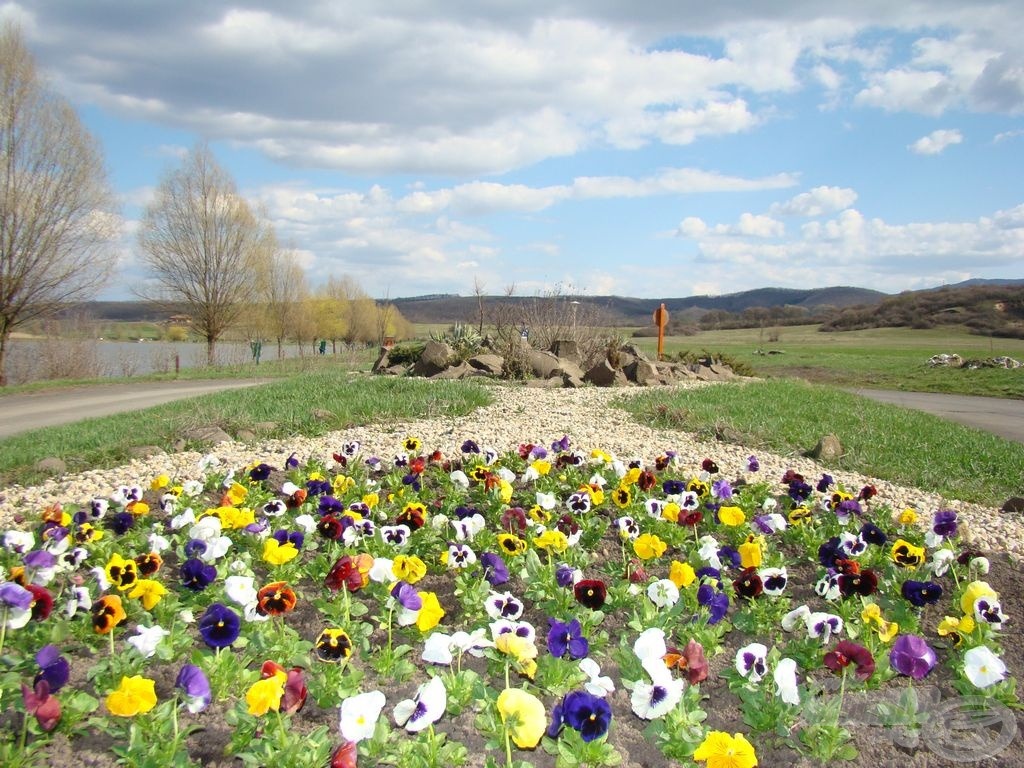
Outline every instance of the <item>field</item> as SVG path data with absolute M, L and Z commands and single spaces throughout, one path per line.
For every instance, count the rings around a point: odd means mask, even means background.
M 955 353 L 972 360 L 1006 355 L 1024 361 L 1024 340 L 994 338 L 972 335 L 961 329 L 918 330 L 898 328 L 875 329 L 837 333 L 819 333 L 816 326 L 793 326 L 774 329 L 749 329 L 702 332 L 693 336 L 665 338 L 665 352 L 667 356 L 689 351 L 722 353 L 749 366 L 760 376 L 794 378 L 849 388 L 863 387 L 915 391 L 942 392 L 1024 398 L 1024 370 L 987 369 L 957 370 L 928 367 L 927 362 L 931 356 L 942 353 Z M 656 349 L 656 339 L 644 337 L 633 340 L 653 357 Z M 768 341 L 773 334 L 778 334 L 777 341 Z

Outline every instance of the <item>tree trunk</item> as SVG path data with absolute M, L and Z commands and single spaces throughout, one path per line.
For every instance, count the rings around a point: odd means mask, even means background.
M 277 346 L 277 357 L 279 360 L 283 358 L 283 340 L 280 336 L 276 338 Z
M 10 336 L 10 331 L 4 330 L 0 335 L 0 387 L 7 387 L 7 378 L 5 370 L 7 347 Z
M 215 349 L 216 339 L 212 337 L 207 337 L 206 341 L 207 349 L 207 365 L 212 367 L 214 365 L 215 355 Z

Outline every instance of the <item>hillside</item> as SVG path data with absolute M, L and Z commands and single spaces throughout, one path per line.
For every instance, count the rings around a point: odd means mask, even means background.
M 976 283 L 972 281 L 964 287 L 948 286 L 942 288 L 899 293 L 870 306 L 854 307 L 843 310 L 821 326 L 821 331 L 842 331 L 881 327 L 930 328 L 943 325 L 963 325 L 976 334 L 1015 338 L 1024 338 L 1024 284 Z
M 706 312 L 715 310 L 737 314 L 754 307 L 768 308 L 786 306 L 797 307 L 812 311 L 824 308 L 840 308 L 877 303 L 888 295 L 874 290 L 852 287 L 830 287 L 817 289 L 764 288 L 717 296 L 693 296 L 681 298 L 648 299 L 614 296 L 560 296 L 566 302 L 575 301 L 591 306 L 592 310 L 606 317 L 608 325 L 647 325 L 654 311 L 663 301 L 670 312 L 698 318 Z M 432 295 L 428 296 L 393 299 L 393 303 L 409 321 L 420 323 L 448 323 L 475 319 L 479 311 L 477 296 Z M 485 313 L 501 305 L 535 302 L 537 297 L 484 296 L 483 300 Z

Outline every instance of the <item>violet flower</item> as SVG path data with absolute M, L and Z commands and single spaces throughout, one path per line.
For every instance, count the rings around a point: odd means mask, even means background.
M 937 657 L 936 653 L 923 638 L 916 635 L 900 635 L 895 641 L 891 650 L 889 658 L 891 668 L 900 674 L 908 676 L 916 680 L 922 679 L 937 665 Z
M 589 643 L 583 635 L 581 625 L 578 619 L 573 619 L 568 623 L 564 623 L 553 618 L 548 618 L 550 628 L 547 638 L 548 650 L 554 658 L 563 658 L 567 652 L 572 660 L 577 660 L 586 657 L 589 651 Z
M 202 669 L 193 664 L 186 664 L 181 669 L 175 682 L 175 687 L 181 689 L 186 698 L 188 710 L 194 714 L 205 710 L 212 700 L 210 683 Z
M 912 580 L 908 580 L 902 583 L 901 592 L 902 596 L 915 606 L 920 607 L 937 602 L 942 596 L 943 592 L 942 588 L 939 584 L 932 582 L 924 582 Z
M 605 699 L 584 691 L 573 691 L 565 696 L 561 703 L 557 704 L 552 711 L 552 721 L 547 731 L 548 736 L 555 739 L 565 724 L 579 732 L 584 742 L 590 742 L 605 735 L 609 728 L 612 714 L 610 705 Z
M 484 569 L 484 578 L 493 586 L 499 586 L 505 583 L 509 580 L 510 576 L 508 568 L 504 561 L 498 554 L 490 552 L 485 552 L 479 557 L 479 561 Z
M 40 668 L 34 680 L 34 685 L 43 680 L 47 681 L 50 693 L 56 693 L 68 682 L 70 675 L 70 668 L 68 660 L 61 655 L 57 645 L 50 644 L 45 646 L 36 653 L 35 659 Z
M 216 649 L 230 646 L 238 638 L 240 631 L 240 618 L 236 613 L 226 606 L 220 603 L 213 603 L 206 610 L 200 618 L 198 622 L 199 631 L 204 641 L 209 646 Z

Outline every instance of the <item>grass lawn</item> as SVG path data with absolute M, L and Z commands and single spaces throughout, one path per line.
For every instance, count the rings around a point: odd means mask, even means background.
M 949 498 L 999 506 L 1010 496 L 1024 493 L 1024 446 L 927 414 L 872 401 L 826 386 L 780 379 L 730 386 L 717 386 L 670 392 L 653 388 L 623 406 L 642 422 L 698 433 L 710 437 L 723 430 L 735 433 L 743 445 L 783 455 L 801 453 L 812 448 L 824 434 L 835 433 L 846 451 L 839 465 L 845 469 L 909 486 L 937 492 Z
M 720 352 L 750 366 L 759 376 L 794 378 L 852 388 L 856 387 L 1024 398 L 1024 369 L 1009 370 L 992 368 L 973 370 L 928 367 L 927 359 L 938 353 L 956 353 L 965 358 L 985 358 L 1005 355 L 1024 361 L 1024 340 L 993 338 L 973 335 L 960 328 L 919 330 L 899 328 L 886 328 L 836 333 L 820 333 L 815 325 L 760 330 L 748 329 L 702 332 L 693 336 L 665 338 L 665 354 L 670 355 L 682 352 Z M 653 357 L 657 342 L 653 337 L 633 340 Z M 778 341 L 768 341 L 769 330 L 779 333 Z M 759 354 L 758 349 L 764 352 L 775 351 L 781 354 Z

